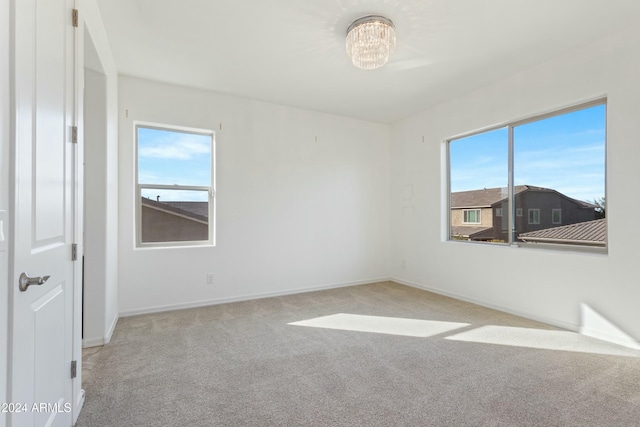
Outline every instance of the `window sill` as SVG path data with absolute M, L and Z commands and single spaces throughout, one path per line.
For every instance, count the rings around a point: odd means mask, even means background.
M 541 243 L 529 243 L 519 242 L 511 244 L 495 242 L 459 240 L 449 239 L 444 242 L 446 243 L 463 244 L 469 244 L 469 246 L 496 247 L 512 248 L 538 251 L 540 250 L 553 251 L 567 253 L 580 253 L 585 254 L 608 255 L 608 247 L 606 246 L 602 247 L 565 244 Z
M 209 248 L 216 247 L 215 243 L 207 241 L 202 243 L 194 242 L 181 242 L 169 243 L 161 242 L 163 243 L 144 244 L 136 245 L 133 250 L 150 250 L 173 249 L 179 249 L 202 248 Z

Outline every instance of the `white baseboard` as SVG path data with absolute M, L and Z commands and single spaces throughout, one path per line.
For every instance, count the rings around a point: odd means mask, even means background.
M 509 307 L 503 306 L 479 299 L 466 296 L 434 287 L 421 284 L 398 278 L 391 278 L 391 281 L 431 292 L 459 300 L 468 302 L 521 317 L 547 324 L 575 332 L 579 332 L 579 326 L 571 323 L 559 321 L 555 319 L 548 318 L 531 313 L 513 309 Z
M 98 337 L 100 338 L 84 339 L 83 338 L 82 345 L 83 348 L 87 348 L 101 346 L 105 344 L 104 337 Z
M 106 333 L 104 340 L 104 344 L 108 344 L 109 343 L 114 332 L 116 326 L 119 319 L 119 315 L 117 314 L 116 314 L 113 319 L 111 324 Z
M 369 284 L 392 280 L 387 277 L 383 278 L 376 278 L 357 281 L 329 284 L 304 288 L 262 293 L 248 294 L 231 297 L 227 297 L 183 303 L 165 305 L 120 311 L 120 317 L 125 317 L 137 315 L 192 308 L 229 303 L 281 296 L 298 294 L 345 287 Z
M 623 337 L 591 328 L 584 328 L 577 324 L 561 321 L 541 316 L 528 312 L 518 310 L 492 303 L 479 299 L 458 294 L 433 287 L 398 278 L 391 278 L 390 280 L 397 283 L 413 287 L 456 299 L 468 302 L 514 315 L 536 321 L 595 338 L 634 349 L 640 349 L 640 342 L 637 341 L 630 337 Z
M 119 319 L 119 315 L 115 315 L 113 320 L 111 324 L 107 330 L 104 337 L 100 337 L 87 339 L 83 339 L 82 344 L 83 348 L 87 348 L 92 347 L 101 346 L 109 343 L 114 332 L 116 326 Z

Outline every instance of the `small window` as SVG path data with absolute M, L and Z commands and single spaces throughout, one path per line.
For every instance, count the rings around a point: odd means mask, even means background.
M 516 211 L 516 216 L 518 217 L 522 217 L 523 215 L 523 209 L 521 208 L 517 208 Z
M 528 209 L 528 223 L 531 224 L 540 224 L 540 209 Z
M 464 210 L 464 217 L 463 222 L 467 224 L 479 224 L 481 223 L 480 216 L 481 211 L 478 209 L 474 209 L 476 210 Z
M 214 245 L 214 214 L 215 210 L 214 169 L 214 135 L 212 131 L 165 126 L 159 125 L 136 124 L 137 186 L 136 197 L 137 233 L 137 246 L 148 246 Z
M 555 224 L 560 224 L 562 223 L 561 214 L 561 209 L 552 209 L 552 223 Z
M 501 208 L 496 208 L 496 217 L 502 217 L 503 215 L 503 209 Z

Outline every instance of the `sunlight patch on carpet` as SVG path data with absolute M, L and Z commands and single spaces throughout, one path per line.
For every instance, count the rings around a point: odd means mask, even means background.
M 640 351 L 630 349 L 614 344 L 568 331 L 531 329 L 527 328 L 496 326 L 482 326 L 472 330 L 462 332 L 445 338 L 449 340 L 502 345 L 575 352 L 634 357 L 640 357 Z
M 461 323 L 412 319 L 350 314 L 340 313 L 307 320 L 289 323 L 288 325 L 302 326 L 331 329 L 364 332 L 387 334 L 414 337 L 428 337 L 455 330 L 470 325 L 467 323 Z

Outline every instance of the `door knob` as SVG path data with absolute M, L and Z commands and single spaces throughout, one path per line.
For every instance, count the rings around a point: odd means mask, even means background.
M 29 277 L 24 271 L 19 278 L 19 289 L 23 292 L 27 291 L 28 287 L 32 285 L 42 285 L 51 277 L 48 275 L 41 277 Z

